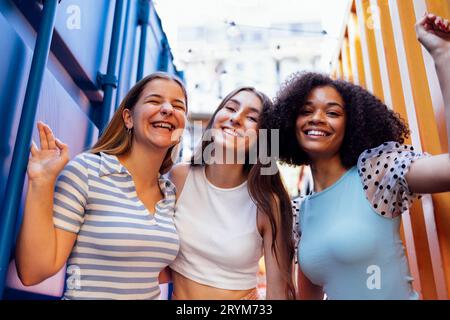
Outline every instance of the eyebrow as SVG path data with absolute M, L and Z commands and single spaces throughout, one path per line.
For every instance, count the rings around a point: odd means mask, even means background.
M 249 107 L 250 111 L 255 112 L 259 114 L 261 111 L 258 109 L 253 107 Z M 233 102 L 240 106 L 241 106 L 241 104 L 238 100 L 231 98 L 229 101 Z
M 154 97 L 158 98 L 163 99 L 164 97 L 158 94 L 151 94 L 147 95 L 144 99 L 145 100 L 149 98 Z M 179 102 L 183 104 L 184 105 L 185 105 L 185 101 L 184 103 L 183 101 L 179 99 L 175 99 L 176 102 Z
M 237 100 L 232 98 L 228 100 L 232 102 L 233 102 L 240 106 L 242 104 Z
M 337 102 L 330 102 L 326 104 L 328 105 L 326 106 L 337 106 L 343 109 L 345 108 L 340 104 Z M 313 104 L 313 102 L 309 100 L 305 102 L 305 105 L 309 105 Z
M 255 112 L 259 114 L 260 112 L 261 111 L 253 107 L 248 108 L 253 112 Z

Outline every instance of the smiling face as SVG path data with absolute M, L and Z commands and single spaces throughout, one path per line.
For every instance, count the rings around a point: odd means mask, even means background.
M 341 96 L 335 88 L 328 86 L 314 88 L 309 94 L 304 105 L 300 108 L 296 123 L 296 134 L 299 145 L 308 155 L 311 160 L 322 158 L 328 158 L 336 156 L 339 152 L 345 135 L 346 117 L 344 106 L 344 102 Z
M 243 90 L 232 96 L 216 114 L 212 126 L 214 130 L 214 143 L 218 146 L 248 151 L 249 147 L 256 143 L 259 116 L 262 110 L 262 102 L 256 94 L 247 90 Z
M 176 144 L 185 126 L 186 118 L 186 99 L 183 91 L 179 84 L 171 80 L 157 78 L 146 84 L 138 100 L 132 110 L 125 109 L 123 113 L 124 122 L 127 128 L 132 128 L 133 132 L 133 143 L 137 143 L 150 145 L 154 147 L 166 149 Z

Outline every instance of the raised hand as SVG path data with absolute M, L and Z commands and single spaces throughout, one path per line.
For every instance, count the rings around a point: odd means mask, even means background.
M 31 156 L 29 160 L 27 171 L 29 180 L 32 181 L 54 181 L 65 166 L 69 160 L 69 153 L 68 146 L 55 138 L 50 128 L 42 122 L 38 122 L 37 127 L 38 127 L 40 143 L 40 148 L 39 150 L 33 141 L 31 148 Z
M 450 27 L 449 20 L 435 15 L 430 13 L 425 13 L 425 15 L 417 22 L 415 26 L 416 32 L 417 37 L 419 41 L 426 49 L 429 53 L 433 56 L 440 54 L 447 54 L 450 50 Z

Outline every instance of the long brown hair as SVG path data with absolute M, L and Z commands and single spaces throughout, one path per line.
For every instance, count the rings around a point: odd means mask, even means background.
M 247 163 L 248 157 L 246 157 L 246 162 L 244 165 L 244 171 L 247 175 L 248 179 L 248 188 L 250 196 L 255 203 L 259 212 L 266 215 L 269 219 L 271 225 L 272 237 L 272 251 L 275 255 L 278 264 L 282 272 L 283 279 L 285 283 L 285 292 L 289 299 L 295 299 L 295 288 L 293 282 L 293 271 L 294 241 L 292 235 L 293 216 L 290 198 L 282 182 L 281 177 L 278 171 L 274 174 L 270 175 L 262 175 L 261 171 L 266 165 L 262 164 L 258 159 L 255 164 Z M 206 127 L 202 137 L 202 143 L 191 158 L 191 166 L 203 166 L 207 163 L 203 157 L 204 151 L 212 141 L 205 135 L 209 135 L 217 113 L 224 107 L 229 100 L 241 91 L 248 91 L 254 94 L 261 100 L 263 108 L 262 114 L 269 111 L 273 106 L 271 100 L 263 93 L 252 87 L 241 87 L 230 92 L 221 102 L 215 111 Z M 271 139 L 270 130 L 268 130 L 268 139 L 267 144 L 268 154 L 272 159 L 270 144 Z M 262 127 L 261 121 L 258 121 L 258 129 L 269 129 Z M 260 142 L 258 138 L 256 147 L 259 149 Z M 281 238 L 277 238 L 279 231 Z M 279 253 L 284 251 L 284 255 Z
M 113 155 L 123 155 L 130 151 L 133 138 L 133 130 L 128 132 L 123 119 L 123 111 L 126 109 L 132 110 L 139 99 L 143 90 L 148 83 L 156 79 L 170 80 L 176 82 L 181 88 L 185 97 L 186 107 L 187 109 L 187 93 L 184 85 L 178 77 L 164 72 L 155 72 L 145 77 L 133 86 L 122 101 L 105 130 L 90 151 L 92 153 L 97 153 L 102 152 Z M 169 148 L 161 166 L 159 172 L 163 174 L 169 171 L 173 164 L 171 155 L 176 145 Z

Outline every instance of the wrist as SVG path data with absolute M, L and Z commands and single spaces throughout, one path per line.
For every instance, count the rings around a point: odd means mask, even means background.
M 40 188 L 49 187 L 49 186 L 53 187 L 56 181 L 57 177 L 47 176 L 43 176 L 41 177 L 35 177 L 31 179 L 29 179 L 29 183 L 30 187 Z
M 445 46 L 447 47 L 440 48 L 431 53 L 431 55 L 433 59 L 436 64 L 441 63 L 447 63 L 448 65 L 450 58 L 450 46 Z

